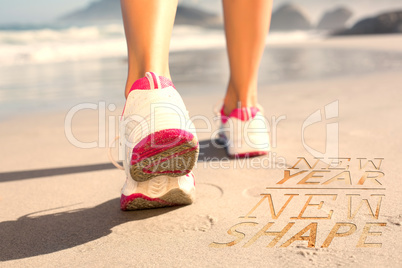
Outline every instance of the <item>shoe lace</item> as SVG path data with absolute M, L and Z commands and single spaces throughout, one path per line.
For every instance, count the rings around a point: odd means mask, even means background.
M 113 141 L 111 145 L 110 147 L 109 145 L 108 152 L 108 157 L 111 162 L 116 168 L 121 170 L 125 170 L 123 166 L 118 163 L 114 158 L 112 154 L 112 150 L 113 146 L 120 137 L 118 135 Z

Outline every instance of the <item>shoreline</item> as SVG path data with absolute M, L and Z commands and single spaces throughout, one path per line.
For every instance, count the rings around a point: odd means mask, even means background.
M 385 35 L 380 36 L 338 37 L 320 40 L 313 40 L 291 44 L 268 44 L 263 57 L 259 78 L 259 86 L 285 84 L 291 82 L 315 81 L 352 76 L 360 76 L 397 71 L 402 69 L 402 35 Z M 110 58 L 106 59 L 77 62 L 71 62 L 29 66 L 19 69 L 22 75 L 26 77 L 22 82 L 14 79 L 14 72 L 19 68 L 4 69 L 4 75 L 9 78 L 1 85 L 3 98 L 2 105 L 1 122 L 16 115 L 26 115 L 32 112 L 58 112 L 83 102 L 98 102 L 103 99 L 120 106 L 124 105 L 124 100 L 119 88 L 124 89 L 127 69 L 125 59 Z M 229 73 L 227 61 L 226 50 L 218 49 L 171 52 L 171 71 L 174 82 L 180 93 L 185 97 L 193 97 L 200 96 L 199 83 L 203 84 L 206 90 L 202 94 L 215 94 L 219 99 L 224 94 Z M 294 59 L 286 59 L 287 55 L 293 55 Z M 38 79 L 31 74 L 38 73 Z M 66 92 L 72 90 L 72 95 Z M 7 99 L 5 94 L 11 94 Z

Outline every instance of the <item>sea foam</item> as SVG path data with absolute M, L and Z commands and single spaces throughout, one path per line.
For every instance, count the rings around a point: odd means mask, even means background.
M 59 62 L 89 60 L 107 58 L 126 57 L 127 52 L 123 26 L 115 24 L 110 25 L 78 27 L 72 27 L 61 29 L 55 29 L 49 28 L 26 30 L 0 30 L 0 66 L 5 66 L 25 64 L 38 64 Z M 222 30 L 210 29 L 192 26 L 180 26 L 174 26 L 171 43 L 171 51 L 196 50 L 202 49 L 221 48 L 225 48 L 225 38 Z M 298 32 L 282 33 L 274 32 L 269 35 L 268 42 L 274 43 L 302 41 L 307 39 L 312 35 L 307 32 Z

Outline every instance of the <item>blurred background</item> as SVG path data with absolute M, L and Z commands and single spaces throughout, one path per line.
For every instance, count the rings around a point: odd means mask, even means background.
M 123 91 L 127 71 L 126 60 L 126 47 L 119 0 L 39 0 L 35 1 L 21 0 L 10 1 L 0 0 L 0 121 L 16 114 L 39 111 L 65 110 L 79 103 L 106 101 L 120 106 L 124 104 Z M 318 48 L 309 48 L 308 42 L 326 39 L 371 34 L 382 38 L 383 34 L 402 34 L 402 0 L 311 0 L 297 1 L 275 0 L 270 34 L 266 43 L 272 47 L 265 52 L 260 73 L 260 83 L 269 84 L 334 76 L 349 75 L 384 70 L 402 69 L 402 55 L 396 52 Z M 228 74 L 228 70 L 223 31 L 221 2 L 217 0 L 180 0 L 171 45 L 171 64 L 173 81 L 184 96 L 200 94 L 192 83 L 198 81 L 208 85 L 203 93 L 224 93 Z

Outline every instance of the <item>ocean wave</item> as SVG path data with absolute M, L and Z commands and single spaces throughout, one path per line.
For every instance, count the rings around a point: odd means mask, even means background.
M 72 61 L 110 57 L 117 57 L 126 55 L 126 47 L 124 39 L 124 28 L 120 25 L 107 25 L 103 26 L 72 27 L 60 30 L 47 28 L 30 30 L 0 31 L 0 65 L 9 65 Z
M 4 66 L 24 64 L 36 64 L 58 62 L 88 60 L 117 57 L 127 57 L 126 45 L 123 26 L 118 24 L 110 24 L 112 25 L 77 27 L 73 27 L 62 29 L 55 29 L 49 28 L 26 30 L 0 30 L 0 65 Z M 174 28 L 171 43 L 171 51 L 196 50 L 201 49 L 222 48 L 226 45 L 223 31 L 192 26 L 178 26 Z M 304 32 L 281 33 L 275 32 L 270 34 L 268 41 L 270 43 L 274 43 L 302 41 L 308 39 L 312 33 Z

